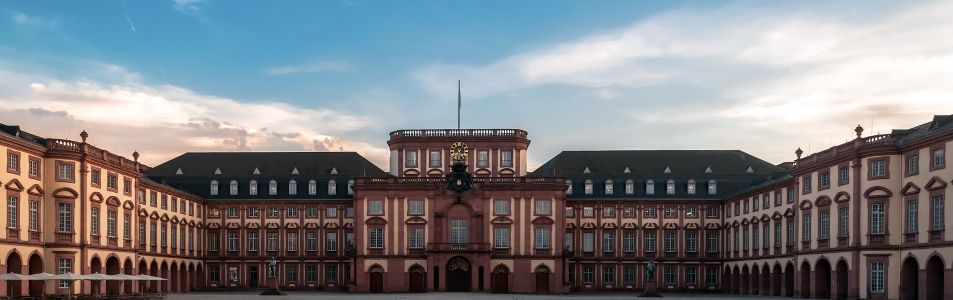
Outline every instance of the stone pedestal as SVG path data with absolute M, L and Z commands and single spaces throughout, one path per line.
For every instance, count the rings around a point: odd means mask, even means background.
M 260 295 L 284 295 L 286 294 L 278 289 L 277 278 L 268 278 L 267 281 L 267 289 L 260 293 Z
M 658 293 L 657 290 L 657 282 L 645 282 L 645 289 L 641 295 L 638 296 L 641 297 L 664 297 Z

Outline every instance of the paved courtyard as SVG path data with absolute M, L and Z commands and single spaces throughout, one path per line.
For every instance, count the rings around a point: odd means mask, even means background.
M 639 294 L 627 293 L 616 293 L 553 295 L 515 294 L 469 293 L 399 293 L 377 294 L 362 294 L 311 292 L 290 292 L 284 296 L 261 296 L 254 292 L 248 291 L 240 292 L 194 292 L 186 294 L 170 294 L 167 300 L 224 300 L 265 299 L 279 300 L 294 299 L 378 299 L 383 300 L 387 299 L 398 300 L 422 299 L 429 300 L 464 299 L 511 300 L 534 299 L 551 299 L 555 298 L 572 299 L 633 299 Z M 784 297 L 775 297 L 715 294 L 691 294 L 672 293 L 663 295 L 666 299 L 781 299 Z

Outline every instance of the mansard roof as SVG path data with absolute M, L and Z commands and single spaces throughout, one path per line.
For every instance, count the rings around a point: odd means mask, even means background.
M 721 176 L 769 176 L 776 172 L 785 172 L 782 168 L 739 150 L 612 150 L 610 151 L 563 151 L 531 173 L 536 176 L 563 176 L 573 178 L 622 178 L 626 177 L 645 178 L 693 178 L 697 180 Z M 582 174 L 587 166 L 592 174 Z M 623 173 L 627 166 L 632 173 Z M 746 173 L 749 167 L 753 169 L 754 173 Z M 710 166 L 712 173 L 704 173 Z M 665 169 L 670 169 L 672 173 L 666 174 Z
M 304 178 L 313 177 L 325 177 L 332 176 L 332 170 L 336 170 L 338 174 L 333 177 L 373 177 L 388 176 L 388 174 L 356 152 L 188 152 L 159 165 L 147 171 L 146 175 L 150 177 L 180 177 L 217 179 L 261 178 L 270 179 L 275 178 L 298 177 Z M 175 175 L 178 169 L 182 170 L 182 175 Z M 297 169 L 299 174 L 292 174 L 292 170 Z M 252 174 L 257 168 L 261 174 Z M 221 174 L 215 174 L 216 169 L 221 170 Z
M 900 147 L 916 141 L 953 130 L 953 115 L 935 115 L 933 120 L 911 128 L 909 129 L 896 129 L 892 131 L 892 135 L 897 136 L 897 142 Z

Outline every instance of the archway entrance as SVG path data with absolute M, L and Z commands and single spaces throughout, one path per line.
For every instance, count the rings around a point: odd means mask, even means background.
M 836 300 L 842 300 L 847 298 L 848 282 L 848 267 L 846 261 L 840 260 L 837 264 L 836 269 L 835 292 L 836 292 L 835 297 Z
M 43 264 L 42 260 L 38 254 L 34 254 L 30 256 L 29 265 L 29 274 L 35 274 L 43 272 Z M 37 280 L 32 280 L 29 284 L 29 295 L 32 297 L 40 297 L 44 295 L 44 282 Z
M 123 265 L 123 273 L 127 275 L 133 275 L 133 264 L 131 260 L 127 258 Z M 133 292 L 133 281 L 131 280 L 127 280 L 123 281 L 123 292 L 126 294 L 132 294 Z
M 373 293 L 383 293 L 383 275 L 384 271 L 382 267 L 374 265 L 369 271 L 369 291 Z
M 831 267 L 828 261 L 824 259 L 820 259 L 816 264 L 815 273 L 815 298 L 825 299 L 829 299 L 831 295 Z
M 459 257 L 455 257 L 449 261 L 446 267 L 447 271 L 447 291 L 454 292 L 470 292 L 471 270 L 470 264 L 465 258 Z
M 545 293 L 549 292 L 549 285 L 550 269 L 544 265 L 540 265 L 534 270 L 536 282 L 536 287 L 535 291 L 539 293 Z
M 500 293 L 505 293 L 509 292 L 508 283 L 509 269 L 503 264 L 496 266 L 492 272 L 492 288 L 493 292 Z
M 12 252 L 7 259 L 7 273 L 13 273 L 22 274 L 22 260 L 20 256 L 17 252 Z M 7 296 L 12 298 L 21 296 L 21 281 L 17 280 L 6 281 L 7 289 Z
M 258 276 L 259 278 L 258 270 L 258 266 L 253 265 L 248 267 L 248 286 L 251 288 L 257 288 L 258 286 Z
M 750 290 L 749 286 L 750 282 L 749 269 L 747 265 L 743 266 L 741 271 L 740 288 L 740 293 L 743 294 L 748 294 Z
M 178 266 L 176 263 L 172 263 L 169 272 L 170 276 L 167 277 L 168 281 L 168 291 L 172 293 L 179 292 L 178 288 L 179 278 Z
M 90 273 L 102 273 L 102 265 L 101 260 L 97 257 L 93 257 L 90 264 Z M 100 288 L 102 281 L 98 280 L 90 280 L 90 295 L 98 295 L 102 293 Z
M 741 281 L 741 277 L 740 268 L 736 265 L 732 274 L 732 282 L 731 286 L 733 294 L 737 294 L 741 293 L 740 283 Z
M 928 261 L 926 265 L 926 300 L 944 299 L 944 265 L 942 260 L 937 256 L 933 256 Z
M 112 275 L 116 275 L 120 273 L 120 263 L 117 257 L 109 257 L 106 261 L 106 267 L 105 274 Z M 116 295 L 120 293 L 120 288 L 121 282 L 114 280 L 107 280 L 106 283 L 106 290 L 107 294 L 112 295 Z
M 809 298 L 811 294 L 811 268 L 809 262 L 803 262 L 800 272 L 800 289 L 799 293 L 800 297 L 805 298 Z
M 788 263 L 785 269 L 784 278 L 784 296 L 789 297 L 793 297 L 794 295 L 795 280 L 794 273 L 795 275 L 794 266 L 792 263 Z
M 772 286 L 771 295 L 776 296 L 780 296 L 782 288 L 782 270 L 781 265 L 776 263 L 774 267 L 771 275 L 772 281 Z
M 919 268 L 916 259 L 912 257 L 907 257 L 902 265 L 900 296 L 901 300 L 918 300 L 918 292 L 919 286 L 918 279 Z
M 425 292 L 425 281 L 426 277 L 424 268 L 419 265 L 413 265 L 409 271 L 409 280 L 410 292 Z
M 755 266 L 752 266 L 751 275 L 750 294 L 755 295 L 759 295 L 760 293 L 760 280 L 761 276 L 759 268 L 756 264 Z

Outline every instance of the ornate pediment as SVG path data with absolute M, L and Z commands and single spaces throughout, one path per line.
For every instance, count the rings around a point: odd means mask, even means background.
M 316 222 L 306 222 L 304 227 L 307 229 L 318 229 L 320 226 L 320 224 Z
M 267 222 L 264 227 L 268 229 L 276 229 L 282 227 L 276 222 Z
M 691 222 L 690 223 L 686 223 L 684 226 L 685 229 L 690 230 L 695 230 L 699 229 L 699 225 L 697 223 Z
M 632 222 L 626 222 L 622 224 L 622 228 L 625 229 L 637 229 L 638 227 L 638 225 L 636 223 Z
M 867 198 L 879 198 L 888 197 L 892 196 L 892 192 L 888 189 L 884 187 L 880 186 L 875 186 L 868 189 L 864 192 L 864 197 Z
M 948 184 L 938 177 L 934 176 L 930 181 L 929 180 L 925 186 L 926 190 L 934 190 L 946 188 L 947 185 Z
M 840 203 L 845 202 L 850 200 L 850 194 L 846 192 L 840 192 L 836 194 L 834 198 L 834 202 Z
M 379 217 L 374 217 L 367 219 L 364 224 L 371 225 L 386 225 L 387 223 L 386 219 Z M 331 228 L 331 223 L 330 223 L 325 227 Z M 337 225 L 335 222 L 334 224 L 335 228 Z
M 803 210 L 807 210 L 813 208 L 813 206 L 814 206 L 812 202 L 808 200 L 802 200 L 799 205 L 799 208 Z
M 290 229 L 295 229 L 299 228 L 299 224 L 296 222 L 288 222 L 290 223 L 285 223 L 285 228 Z
M 906 195 L 910 195 L 919 193 L 921 189 L 917 185 L 912 182 L 908 182 L 901 190 L 901 194 Z
M 672 230 L 680 229 L 678 224 L 673 222 L 668 222 L 670 223 L 666 223 L 663 225 L 663 229 Z
M 260 229 L 261 227 L 260 223 L 256 222 L 248 222 L 250 223 L 246 223 L 246 228 L 251 229 Z
M 8 181 L 8 183 L 4 186 L 9 190 L 13 190 L 19 192 L 24 190 L 24 186 L 16 179 L 15 178 Z
M 818 197 L 814 203 L 814 206 L 820 207 L 829 205 L 832 203 L 831 198 L 825 195 L 823 196 Z
M 34 185 L 30 187 L 27 191 L 29 194 L 33 195 L 40 196 L 44 195 L 44 190 L 39 185 L 35 184 Z
M 617 225 L 615 223 L 611 222 L 604 222 L 601 227 L 604 229 L 616 229 L 617 227 Z
M 241 228 L 241 225 L 237 222 L 228 222 L 225 227 L 228 229 L 237 229 Z
M 418 216 L 414 216 L 405 220 L 405 224 L 414 225 L 419 225 L 426 224 L 428 223 L 426 219 L 422 217 Z
M 508 217 L 504 216 L 498 216 L 491 221 L 492 224 L 512 224 L 513 222 L 513 220 Z

